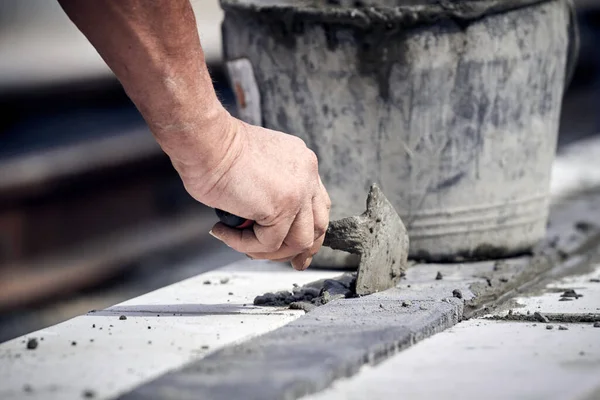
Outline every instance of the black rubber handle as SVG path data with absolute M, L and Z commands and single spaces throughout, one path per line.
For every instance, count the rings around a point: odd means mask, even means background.
M 225 211 L 218 209 L 214 209 L 220 221 L 224 224 L 232 228 L 243 229 L 248 227 L 252 225 L 253 221 L 240 217 Z

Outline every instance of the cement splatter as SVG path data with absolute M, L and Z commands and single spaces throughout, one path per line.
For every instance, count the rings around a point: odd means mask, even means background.
M 319 306 L 326 304 L 333 300 L 356 297 L 355 291 L 356 277 L 356 273 L 347 273 L 337 278 L 321 280 L 309 283 L 303 286 L 294 286 L 292 292 L 288 291 L 282 291 L 274 293 L 268 293 L 258 296 L 254 300 L 254 305 L 260 306 L 281 307 L 288 307 L 291 309 L 300 309 L 308 312 Z

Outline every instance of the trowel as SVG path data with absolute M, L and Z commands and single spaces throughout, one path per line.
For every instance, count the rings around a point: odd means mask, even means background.
M 356 295 L 366 295 L 385 290 L 395 286 L 399 281 L 403 272 L 407 266 L 407 261 L 409 242 L 407 231 L 399 215 L 378 186 L 374 183 L 370 189 L 366 204 L 367 209 L 363 214 L 329 222 L 323 245 L 333 249 L 359 255 L 360 259 L 358 267 L 356 285 Z M 216 213 L 222 223 L 233 228 L 243 229 L 251 226 L 253 222 L 218 209 Z

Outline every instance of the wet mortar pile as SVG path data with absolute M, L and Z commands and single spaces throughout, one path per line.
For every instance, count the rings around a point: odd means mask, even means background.
M 326 304 L 333 300 L 352 298 L 357 296 L 355 292 L 357 273 L 347 273 L 337 278 L 315 281 L 302 286 L 295 285 L 292 291 L 281 291 L 274 293 L 268 293 L 258 296 L 254 299 L 254 305 L 259 306 L 284 307 L 288 307 L 292 309 L 300 309 L 308 312 L 319 306 Z

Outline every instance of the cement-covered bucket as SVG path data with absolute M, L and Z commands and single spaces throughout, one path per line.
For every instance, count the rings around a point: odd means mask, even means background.
M 409 228 L 411 257 L 428 260 L 480 259 L 514 255 L 528 250 L 544 236 L 546 230 L 550 171 L 555 151 L 568 52 L 571 4 L 562 0 L 475 0 L 447 2 L 428 0 L 334 1 L 296 0 L 220 0 L 225 13 L 223 25 L 224 52 L 242 116 L 251 122 L 300 136 L 319 157 L 321 177 L 332 198 L 332 219 L 362 213 L 369 185 L 378 182 Z M 323 250 L 314 261 L 320 265 L 343 266 L 349 262 L 345 255 Z

